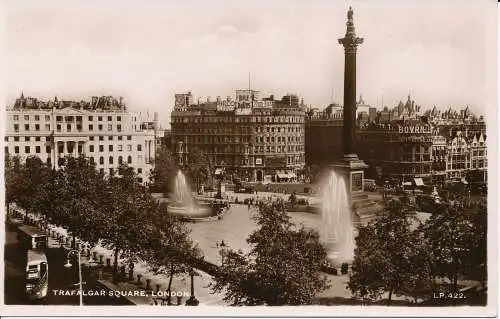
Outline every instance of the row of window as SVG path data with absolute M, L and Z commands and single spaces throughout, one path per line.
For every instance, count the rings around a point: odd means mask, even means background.
M 93 153 L 94 151 L 95 153 L 95 146 L 93 145 L 89 145 L 89 152 Z M 114 150 L 114 145 L 108 145 L 108 150 L 109 152 L 113 152 Z M 123 145 L 117 145 L 117 151 L 123 151 Z M 104 145 L 99 145 L 99 152 L 104 152 Z M 139 144 L 137 146 L 137 151 L 142 151 L 142 146 L 143 145 Z M 127 145 L 127 151 L 132 151 L 132 145 L 128 144 L 130 145 Z
M 24 131 L 30 131 L 30 127 L 34 127 L 35 132 L 36 131 L 40 131 L 40 124 L 36 124 L 32 125 L 28 124 L 24 124 Z M 68 123 L 67 125 L 66 123 L 66 131 L 71 133 L 73 129 L 73 125 Z M 20 129 L 20 125 L 16 123 L 12 126 L 14 126 L 14 131 L 19 133 Z M 75 129 L 80 132 L 82 131 L 82 125 L 80 124 L 76 124 Z M 61 123 L 56 125 L 57 132 L 61 132 L 62 131 L 62 127 Z M 121 124 L 117 124 L 115 129 L 119 132 L 122 132 L 122 128 Z M 89 123 L 88 127 L 89 131 L 94 131 L 94 125 Z M 104 128 L 102 124 L 99 124 L 97 127 L 98 131 L 103 131 Z M 51 124 L 45 124 L 45 131 L 50 131 L 51 126 L 49 125 Z M 107 131 L 111 131 L 113 130 L 113 126 L 112 124 L 108 124 L 107 129 Z
M 38 136 L 26 136 L 22 138 L 25 141 L 32 141 L 32 138 L 34 138 L 34 141 L 41 141 L 42 137 Z M 15 136 L 11 138 L 5 135 L 4 140 L 5 142 L 9 142 L 11 140 L 16 142 L 20 141 L 21 138 L 19 136 Z M 120 135 L 117 135 L 117 140 L 122 141 L 124 136 Z M 107 139 L 111 141 L 115 139 L 113 135 L 109 135 Z M 46 141 L 50 141 L 52 137 L 48 136 L 45 136 L 44 139 Z M 100 135 L 102 136 L 98 136 L 98 140 L 102 141 L 104 140 L 104 136 Z M 89 141 L 93 141 L 95 137 L 93 136 L 89 136 Z M 128 140 L 132 140 L 132 136 L 126 136 L 127 141 Z
M 56 121 L 61 123 L 64 119 L 65 122 L 72 122 L 76 120 L 76 122 L 82 122 L 83 117 L 81 116 L 56 116 Z M 13 120 L 18 122 L 20 118 L 18 114 L 14 114 L 16 115 L 13 115 Z M 23 118 L 26 122 L 30 120 L 30 115 L 24 115 Z M 40 121 L 40 115 L 33 115 L 34 120 L 36 121 Z M 45 121 L 50 121 L 50 115 L 44 115 Z M 103 121 L 104 116 L 97 116 L 97 120 L 99 121 Z M 116 121 L 120 122 L 123 118 L 120 116 L 116 116 Z M 107 116 L 107 121 L 113 121 L 113 116 Z M 92 121 L 94 120 L 94 116 L 88 116 L 88 121 Z
M 173 123 L 304 123 L 304 117 L 290 116 L 263 117 L 259 116 L 247 117 L 238 117 L 240 116 L 232 117 L 193 117 L 188 116 L 184 117 L 173 117 L 172 120 Z

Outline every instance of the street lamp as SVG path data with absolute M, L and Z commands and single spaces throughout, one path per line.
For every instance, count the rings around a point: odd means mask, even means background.
M 192 266 L 190 270 L 191 288 L 191 294 L 190 298 L 186 301 L 186 306 L 198 306 L 199 304 L 199 300 L 195 297 L 194 290 L 194 276 L 195 274 L 193 269 Z
M 67 260 L 65 265 L 63 266 L 66 268 L 71 268 L 72 266 L 70 259 L 71 254 L 73 254 L 77 255 L 78 259 L 78 263 L 79 283 L 79 289 L 80 293 L 79 300 L 80 306 L 83 306 L 83 288 L 81 262 L 81 254 L 83 250 L 81 250 L 71 249 L 67 254 Z

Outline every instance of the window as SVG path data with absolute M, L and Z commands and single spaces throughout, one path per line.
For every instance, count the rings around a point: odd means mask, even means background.
M 67 132 L 70 132 L 71 130 L 71 124 L 67 124 Z
M 101 124 L 98 125 L 98 130 L 101 131 L 103 130 L 103 125 Z
M 39 141 L 42 139 L 39 137 L 35 137 L 35 141 Z
M 118 140 L 122 141 L 120 140 L 122 140 L 122 136 L 120 136 L 122 135 L 118 136 Z
M 103 141 L 104 140 L 104 136 L 99 136 L 99 141 Z
M 94 145 L 90 145 L 89 148 L 89 152 L 94 152 Z
M 121 152 L 123 149 L 123 145 L 118 145 L 117 147 L 119 152 Z
M 39 121 L 40 120 L 40 116 L 39 115 L 35 115 L 35 121 Z
M 18 121 L 19 119 L 19 115 L 14 115 L 13 118 L 14 121 Z
M 142 151 L 142 146 L 143 145 L 139 144 L 137 146 L 137 151 Z
M 16 142 L 20 140 L 21 139 L 17 136 L 15 136 L 14 138 L 14 142 L 15 140 Z
M 35 130 L 38 131 L 40 130 L 40 125 L 39 124 L 35 124 Z
M 8 146 L 5 146 L 4 148 L 5 154 L 9 153 L 9 149 Z
M 49 157 L 48 156 L 46 162 L 48 166 L 51 166 L 51 158 Z
M 98 116 L 98 121 L 102 121 L 102 116 Z
M 101 156 L 99 160 L 99 162 L 102 166 L 104 163 L 104 157 Z
M 49 115 L 45 115 L 45 121 L 50 121 L 50 116 Z
M 103 145 L 99 145 L 99 152 L 104 152 L 104 146 Z
M 80 131 L 80 133 L 82 129 L 82 125 L 81 124 L 77 124 L 76 127 L 77 131 Z
M 109 145 L 109 152 L 113 152 L 113 145 Z
M 136 179 L 138 180 L 138 183 L 143 183 L 143 179 L 141 178 Z
M 10 141 L 9 140 L 9 139 L 6 135 L 4 138 L 5 143 L 6 142 Z
M 50 131 L 50 124 L 45 124 L 45 129 L 46 131 Z
M 62 116 L 56 116 L 56 121 L 60 122 L 61 120 L 62 122 Z
M 29 115 L 24 115 L 24 120 L 29 120 Z
M 102 168 L 100 168 L 99 171 L 102 176 L 104 173 L 104 169 Z
M 19 132 L 19 124 L 14 124 L 14 130 L 15 132 Z
M 113 158 L 111 155 L 109 158 L 109 164 L 113 164 Z
M 108 140 L 113 140 L 113 136 L 108 136 Z
M 117 131 L 120 132 L 121 132 L 121 124 L 118 124 L 117 127 Z
M 25 125 L 24 128 L 25 126 L 25 131 L 29 131 L 29 124 L 25 124 Z
M 121 156 L 118 157 L 118 162 L 120 165 L 123 164 L 123 157 Z
M 112 177 L 114 174 L 114 169 L 113 168 L 109 168 L 109 173 Z
M 117 121 L 121 121 L 121 116 L 117 116 Z
M 112 121 L 112 116 L 108 116 L 107 120 L 110 121 Z
M 137 171 L 138 174 L 141 174 L 142 172 L 142 168 L 138 168 Z
M 19 146 L 15 146 L 15 153 L 18 154 L 19 152 Z
M 25 153 L 28 154 L 30 153 L 30 146 L 25 146 Z
M 132 163 L 132 156 L 129 155 L 127 158 L 127 163 L 130 164 Z
M 36 153 L 40 153 L 40 146 L 35 146 L 35 151 Z
M 89 136 L 89 140 L 92 141 L 94 140 L 94 136 Z
M 131 140 L 132 137 L 131 136 L 127 136 L 127 140 Z
M 57 124 L 57 131 L 60 132 L 61 132 L 61 124 Z
M 51 153 L 51 147 L 50 146 L 46 146 L 46 153 Z
M 93 131 L 93 124 L 89 124 L 89 131 Z
M 112 124 L 108 124 L 108 131 L 111 131 L 112 129 Z
M 88 121 L 93 121 L 93 116 L 88 116 Z
M 94 163 L 94 157 L 89 157 L 89 159 L 90 163 Z

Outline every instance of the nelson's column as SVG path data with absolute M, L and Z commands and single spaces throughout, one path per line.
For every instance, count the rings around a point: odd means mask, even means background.
M 363 188 L 364 169 L 368 167 L 364 161 L 358 158 L 355 148 L 356 120 L 356 57 L 358 45 L 363 44 L 363 38 L 357 37 L 355 31 L 352 7 L 349 7 L 347 15 L 347 27 L 345 37 L 338 40 L 339 44 L 343 45 L 345 52 L 344 83 L 343 122 L 343 146 L 344 156 L 342 160 L 333 164 L 332 167 L 345 177 L 349 195 L 352 201 L 357 193 L 363 193 Z

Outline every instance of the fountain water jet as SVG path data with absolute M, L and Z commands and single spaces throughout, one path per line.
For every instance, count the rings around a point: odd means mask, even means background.
M 175 178 L 174 185 L 174 191 L 172 195 L 172 202 L 169 203 L 168 207 L 168 211 L 173 214 L 178 215 L 183 217 L 196 218 L 206 217 L 212 215 L 212 211 L 207 205 L 203 205 L 199 203 L 196 203 L 191 194 L 190 189 L 186 181 L 185 175 L 179 170 Z
M 328 177 L 324 185 L 323 194 L 323 203 L 322 212 L 323 228 L 321 233 L 327 248 L 328 258 L 334 265 L 340 265 L 343 263 L 350 263 L 353 261 L 355 244 L 354 237 L 354 229 L 352 221 L 350 204 L 348 196 L 346 184 L 343 178 L 332 171 Z

